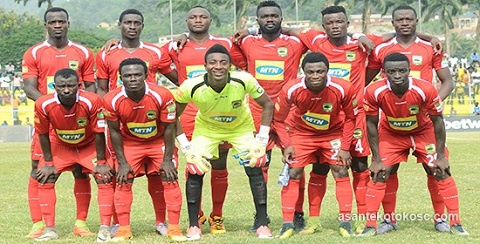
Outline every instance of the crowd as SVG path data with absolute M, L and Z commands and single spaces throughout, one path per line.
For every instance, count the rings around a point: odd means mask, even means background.
M 31 171 L 28 187 L 28 201 L 33 227 L 27 237 L 40 241 L 58 240 L 55 219 L 55 183 L 61 173 L 72 170 L 77 214 L 73 232 L 77 236 L 96 236 L 98 242 L 125 241 L 133 238 L 130 216 L 133 199 L 132 186 L 136 177 L 146 176 L 155 214 L 155 231 L 175 241 L 198 240 L 202 238 L 202 227 L 208 220 L 209 232 L 214 235 L 226 233 L 223 208 L 228 186 L 227 156 L 230 150 L 244 167 L 254 201 L 243 200 L 242 205 L 253 204 L 256 214 L 250 231 L 260 238 L 273 238 L 267 207 L 267 187 L 270 163 L 283 163 L 289 171 L 281 192 L 282 227 L 276 238 L 287 239 L 295 233 L 312 234 L 320 230 L 320 211 L 325 193 L 328 171 L 333 173 L 338 209 L 338 232 L 343 237 L 369 237 L 398 229 L 395 211 L 399 184 L 397 171 L 401 162 L 406 162 L 410 149 L 424 168 L 435 217 L 433 228 L 440 232 L 451 232 L 456 235 L 468 235 L 461 222 L 457 187 L 450 171 L 446 146 L 442 103 L 454 88 L 448 63 L 437 38 L 416 32 L 417 14 L 410 6 L 399 6 L 391 13 L 395 35 L 347 34 L 348 22 L 346 10 L 338 5 L 321 10 L 323 30 L 282 28 L 282 8 L 274 1 L 263 1 L 256 7 L 259 29 L 237 30 L 231 38 L 214 36 L 208 32 L 212 19 L 208 10 L 200 6 L 193 7 L 186 16 L 187 33 L 159 48 L 140 40 L 145 18 L 137 9 L 126 9 L 118 18 L 121 40 L 112 40 L 95 56 L 89 48 L 68 39 L 69 17 L 65 8 L 51 8 L 44 13 L 47 40 L 33 46 L 25 52 L 22 66 L 25 95 L 35 101 L 35 131 L 31 146 Z M 97 235 L 91 232 L 86 223 L 91 197 L 90 174 L 97 184 L 100 221 Z M 186 191 L 184 196 L 178 183 L 178 150 L 186 157 Z M 210 214 L 204 212 L 203 177 L 210 172 L 212 207 Z M 185 235 L 179 224 L 183 196 L 187 200 L 188 225 Z M 157 85 L 157 73 L 163 74 L 173 84 L 167 87 Z M 282 150 L 282 162 L 272 162 L 272 150 Z M 352 201 L 356 201 L 358 219 L 352 219 Z M 303 208 L 306 191 L 308 194 L 308 219 Z M 434 71 L 441 84 L 438 90 L 433 85 Z M 308 183 L 304 168 L 313 164 Z M 385 213 L 382 219 L 377 218 L 381 204 Z M 382 79 L 369 84 L 380 71 Z M 297 78 L 299 66 L 305 75 Z

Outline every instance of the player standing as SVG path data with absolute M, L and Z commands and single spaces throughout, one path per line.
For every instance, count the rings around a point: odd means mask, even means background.
M 442 114 L 443 108 L 441 99 L 433 85 L 429 82 L 409 76 L 411 69 L 409 58 L 401 53 L 393 53 L 384 57 L 383 68 L 387 78 L 372 84 L 366 88 L 364 105 L 367 118 L 367 127 L 368 137 L 372 152 L 372 163 L 370 167 L 373 180 L 369 182 L 366 195 L 367 211 L 367 223 L 365 229 L 359 236 L 366 237 L 378 234 L 376 228 L 377 212 L 384 197 L 391 172 L 396 172 L 400 162 L 406 162 L 411 148 L 419 163 L 421 163 L 427 168 L 434 172 L 434 176 L 438 186 L 438 190 L 447 208 L 452 232 L 457 235 L 469 235 L 463 228 L 460 221 L 458 191 L 454 180 L 451 176 L 448 159 L 448 152 L 445 145 L 445 127 Z M 391 213 L 385 211 L 384 220 L 391 218 Z M 383 112 L 379 121 L 379 110 Z
M 340 234 L 345 237 L 354 235 L 351 229 L 350 220 L 352 201 L 352 190 L 348 173 L 348 169 L 351 163 L 351 156 L 349 152 L 355 126 L 355 118 L 358 112 L 355 88 L 347 81 L 327 75 L 329 68 L 329 62 L 323 53 L 314 52 L 306 55 L 301 63 L 305 76 L 291 81 L 285 86 L 276 103 L 275 122 L 281 141 L 290 141 L 284 121 L 287 117 L 292 106 L 294 106 L 292 121 L 293 125 L 290 129 L 291 144 L 285 149 L 283 161 L 290 164 L 290 179 L 287 186 L 283 187 L 281 197 L 282 201 L 283 225 L 279 235 L 281 239 L 288 238 L 294 233 L 294 210 L 300 187 L 299 183 L 305 166 L 316 161 L 315 157 L 319 157 L 319 162 L 329 164 L 336 182 L 336 195 L 339 206 Z
M 210 164 L 201 158 L 215 159 L 219 157 L 218 145 L 226 141 L 233 146 L 234 153 L 249 152 L 242 158 L 250 162 L 245 164 L 245 171 L 248 176 L 260 227 L 256 231 L 258 238 L 272 238 L 271 233 L 268 227 L 266 203 L 267 203 L 266 186 L 261 167 L 266 163 L 265 151 L 273 112 L 273 104 L 257 81 L 250 74 L 243 72 L 229 72 L 231 57 L 227 49 L 218 43 L 209 49 L 205 55 L 205 67 L 207 71 L 205 75 L 186 80 L 179 88 L 176 94 L 179 116 L 189 102 L 193 102 L 199 109 L 195 122 L 195 130 L 190 144 L 185 135 L 177 137 L 187 159 L 188 178 L 186 183 L 188 210 L 190 223 L 187 236 L 190 240 L 200 239 L 201 235 L 197 216 L 202 189 L 203 175 L 209 168 Z M 249 110 L 244 101 L 247 93 L 263 107 L 261 128 L 256 137 L 252 136 L 255 129 Z M 211 161 L 212 168 L 215 168 L 215 161 Z
M 442 100 L 448 97 L 453 89 L 453 81 L 448 66 L 448 61 L 445 54 L 435 55 L 431 44 L 422 40 L 417 36 L 416 27 L 418 21 L 416 12 L 411 6 L 400 6 L 392 11 L 392 24 L 395 28 L 396 36 L 395 38 L 377 46 L 370 56 L 369 61 L 366 78 L 366 83 L 369 83 L 382 67 L 382 63 L 385 57 L 390 54 L 395 52 L 399 52 L 406 55 L 410 62 L 411 76 L 431 82 L 434 80 L 433 69 L 442 83 L 439 90 L 439 94 Z M 438 188 L 437 180 L 435 180 L 434 173 L 426 164 L 422 164 L 427 175 L 427 183 L 431 198 L 435 214 L 435 229 L 441 232 L 449 232 L 449 225 L 441 217 L 444 213 L 445 205 Z M 398 188 L 398 178 L 395 169 L 390 175 L 383 204 L 384 212 L 394 216 L 396 199 L 396 195 Z M 378 232 L 383 233 L 393 230 L 397 228 L 396 221 L 393 217 L 392 219 L 384 221 L 379 227 Z
M 119 241 L 131 239 L 130 217 L 131 205 L 133 200 L 132 187 L 134 177 L 145 175 L 161 175 L 164 192 L 163 192 L 169 219 L 167 236 L 174 241 L 182 241 L 187 240 L 179 227 L 179 221 L 182 202 L 181 192 L 177 180 L 177 158 L 174 154 L 175 116 L 176 106 L 172 94 L 165 88 L 146 82 L 148 68 L 145 62 L 137 58 L 127 58 L 120 63 L 119 70 L 123 85 L 108 93 L 104 96 L 105 117 L 108 123 L 112 144 L 118 161 L 117 174 L 117 184 L 114 195 L 115 211 L 117 215 L 120 227 L 112 241 Z
M 64 9 L 55 7 L 47 10 L 44 14 L 45 27 L 48 34 L 47 40 L 31 47 L 25 52 L 22 63 L 22 74 L 25 86 L 24 90 L 29 98 L 35 101 L 41 96 L 55 91 L 53 85 L 55 72 L 63 68 L 70 68 L 76 71 L 79 77 L 80 87 L 91 92 L 95 92 L 94 63 L 93 53 L 89 48 L 71 41 L 67 37 L 68 30 L 70 25 L 68 12 Z M 34 223 L 31 232 L 25 237 L 30 238 L 37 238 L 43 231 L 44 226 L 38 199 L 38 184 L 35 177 L 39 160 L 42 156 L 42 151 L 39 144 L 38 139 L 34 132 L 31 145 L 31 159 L 32 169 L 29 180 L 28 191 L 29 207 L 32 220 Z M 95 235 L 89 231 L 85 221 L 88 212 L 91 195 L 90 179 L 88 175 L 81 173 L 81 166 L 75 166 L 73 172 L 75 178 L 74 191 L 76 201 L 77 215 L 77 219 L 73 231 L 75 235 L 84 236 Z
M 36 176 L 39 183 L 39 201 L 46 228 L 42 235 L 36 238 L 37 241 L 46 241 L 60 238 L 55 229 L 55 208 L 56 200 L 55 183 L 61 173 L 65 171 L 72 170 L 75 164 L 81 165 L 82 173 L 98 172 L 102 178 L 95 178 L 98 185 L 98 199 L 102 225 L 105 225 L 105 218 L 109 223 L 113 208 L 113 188 L 109 185 L 112 175 L 110 167 L 106 164 L 105 151 L 104 122 L 102 112 L 102 99 L 95 94 L 79 90 L 79 77 L 73 69 L 61 69 L 55 73 L 54 78 L 55 93 L 46 94 L 35 101 L 35 128 L 38 135 L 43 154 L 39 164 Z M 108 241 L 110 234 L 107 230 L 106 238 L 99 241 Z M 98 165 L 96 167 L 92 161 L 96 161 Z

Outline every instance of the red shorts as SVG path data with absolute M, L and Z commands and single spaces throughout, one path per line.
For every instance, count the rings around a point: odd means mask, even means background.
M 354 131 L 353 138 L 351 142 L 350 150 L 349 151 L 352 157 L 366 157 L 370 155 L 370 147 L 366 131 L 366 117 L 364 112 L 361 112 L 357 115 L 356 120 L 355 129 Z
M 334 135 L 318 136 L 303 136 L 292 134 L 291 141 L 293 146 L 295 150 L 295 162 L 290 164 L 291 167 L 296 168 L 305 167 L 311 163 L 317 162 L 317 156 L 320 163 L 337 164 L 342 165 L 342 162 L 337 162 L 337 155 L 340 148 L 341 141 L 341 134 Z
M 124 147 L 124 153 L 127 161 L 132 168 L 136 177 L 142 176 L 146 174 L 149 175 L 154 175 L 159 174 L 161 165 L 163 161 L 165 148 L 163 139 L 153 142 L 141 142 L 125 140 L 123 141 Z M 178 150 L 175 146 L 173 156 L 173 161 L 176 169 L 178 169 Z
M 57 143 L 51 143 L 51 150 L 53 158 L 54 165 L 58 172 L 61 173 L 65 171 L 72 171 L 75 164 L 78 164 L 82 166 L 82 173 L 92 173 L 95 167 L 93 163 L 97 156 L 96 152 L 96 148 L 94 143 L 83 147 L 72 147 Z M 45 163 L 42 159 L 38 166 L 39 170 Z
M 433 128 L 429 128 L 413 135 L 402 135 L 394 134 L 380 127 L 379 134 L 379 148 L 382 161 L 387 167 L 402 162 L 407 162 L 410 149 L 414 152 L 412 153 L 417 159 L 417 163 L 424 163 L 431 167 L 432 167 L 437 155 L 435 150 L 436 140 Z M 445 147 L 445 155 L 448 160 L 449 155 L 448 149 Z

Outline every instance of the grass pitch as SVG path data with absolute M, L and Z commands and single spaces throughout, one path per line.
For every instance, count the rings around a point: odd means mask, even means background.
M 399 221 L 399 230 L 384 235 L 366 239 L 355 238 L 345 239 L 338 235 L 337 206 L 334 181 L 329 175 L 327 192 L 322 205 L 321 213 L 322 229 L 317 233 L 306 236 L 297 234 L 287 240 L 260 240 L 248 231 L 253 222 L 254 208 L 246 174 L 233 158 L 229 162 L 229 187 L 224 209 L 224 216 L 227 234 L 212 236 L 207 226 L 203 227 L 204 235 L 199 243 L 255 243 L 259 242 L 290 243 L 342 243 L 369 243 L 373 242 L 394 243 L 479 243 L 480 211 L 477 206 L 480 186 L 479 163 L 480 133 L 447 133 L 447 141 L 451 155 L 450 162 L 460 195 L 462 224 L 470 232 L 470 237 L 457 237 L 447 233 L 438 233 L 434 230 L 432 222 L 423 220 Z M 3 207 L 3 212 L 0 216 L 0 243 L 18 243 L 33 242 L 24 238 L 30 229 L 31 225 L 27 201 L 27 186 L 30 167 L 28 143 L 2 143 L 0 148 L 0 201 Z M 399 172 L 399 184 L 397 213 L 416 214 L 429 214 L 433 212 L 426 184 L 425 174 L 421 166 L 416 164 L 412 156 L 409 162 L 401 165 Z M 135 243 L 169 243 L 166 237 L 158 236 L 154 231 L 154 214 L 145 178 L 138 178 L 134 184 L 134 202 L 132 207 L 131 224 Z M 73 194 L 73 176 L 66 171 L 57 182 L 57 214 L 56 221 L 61 243 L 91 243 L 95 241 L 94 237 L 73 237 L 72 230 L 75 219 L 75 202 Z M 279 150 L 275 149 L 269 174 L 268 195 L 268 209 L 271 220 L 270 226 L 274 235 L 278 233 L 282 224 L 280 198 L 281 187 L 276 184 L 281 167 Z M 92 181 L 92 197 L 89 216 L 87 222 L 93 232 L 98 230 L 99 217 L 96 199 L 96 186 Z M 211 209 L 209 174 L 204 179 L 203 208 L 207 215 Z M 181 218 L 181 227 L 185 230 L 188 224 L 185 197 Z M 180 184 L 184 194 L 184 174 L 180 173 Z M 180 172 L 184 172 L 184 162 L 182 158 Z M 308 199 L 304 205 L 308 216 Z M 310 166 L 305 171 L 310 172 Z

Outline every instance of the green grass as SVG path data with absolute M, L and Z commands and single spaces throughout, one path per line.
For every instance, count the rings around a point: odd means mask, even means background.
M 305 243 L 324 242 L 329 243 L 354 242 L 364 243 L 373 242 L 396 243 L 436 243 L 440 242 L 457 243 L 480 242 L 480 236 L 478 232 L 480 228 L 480 211 L 477 207 L 480 179 L 477 175 L 480 170 L 478 151 L 480 142 L 480 133 L 449 133 L 447 136 L 451 157 L 450 161 L 460 194 L 462 223 L 470 233 L 470 237 L 457 237 L 447 233 L 442 234 L 434 231 L 432 223 L 427 221 L 399 222 L 399 231 L 367 239 L 352 238 L 343 240 L 337 233 L 338 224 L 336 217 L 338 207 L 335 198 L 335 188 L 333 178 L 329 175 L 327 192 L 322 205 L 322 213 L 321 217 L 323 228 L 320 232 L 309 236 L 295 235 L 287 241 L 281 241 L 277 239 L 260 241 L 247 231 L 253 222 L 254 209 L 246 175 L 241 167 L 233 159 L 229 161 L 229 187 L 224 209 L 224 215 L 227 234 L 216 236 L 209 234 L 206 225 L 203 229 L 204 235 L 200 243 L 245 243 L 264 242 Z M 0 217 L 0 243 L 21 243 L 28 242 L 22 237 L 30 231 L 31 223 L 27 201 L 27 185 L 30 166 L 29 159 L 29 143 L 2 143 L 0 151 L 0 200 L 4 208 Z M 432 209 L 426 183 L 425 174 L 421 166 L 416 164 L 411 156 L 410 162 L 402 164 L 399 173 L 400 188 L 398 194 L 397 213 L 431 213 Z M 131 222 L 135 243 L 159 243 L 170 242 L 167 238 L 154 234 L 154 215 L 150 198 L 147 190 L 145 177 L 135 180 Z M 75 219 L 75 204 L 73 194 L 73 176 L 66 171 L 57 182 L 57 227 L 61 243 L 90 243 L 94 241 L 94 237 L 86 238 L 75 237 L 71 232 Z M 275 150 L 270 172 L 268 208 L 272 222 L 270 226 L 275 235 L 281 227 L 280 187 L 276 183 L 277 177 L 281 169 L 279 150 Z M 99 220 L 96 198 L 96 186 L 92 185 L 93 191 L 89 217 L 87 221 L 92 231 L 97 232 Z M 211 208 L 210 198 L 209 175 L 205 178 L 204 201 L 203 208 L 207 214 Z M 185 198 L 180 222 L 183 229 L 187 228 L 187 218 Z M 182 192 L 184 192 L 184 174 L 180 173 Z M 305 209 L 309 209 L 306 200 Z

